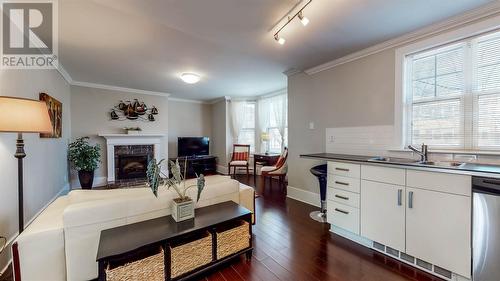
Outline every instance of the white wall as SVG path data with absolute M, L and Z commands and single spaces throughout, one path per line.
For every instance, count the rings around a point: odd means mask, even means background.
M 218 158 L 218 172 L 223 173 L 227 173 L 227 169 L 228 157 L 231 144 L 232 143 L 230 134 L 229 123 L 228 102 L 224 99 L 222 99 L 211 105 L 212 109 L 212 138 L 211 140 L 212 154 Z
M 183 101 L 169 100 L 168 121 L 168 157 L 177 157 L 177 143 L 178 137 L 203 136 L 209 136 L 211 141 L 210 146 L 211 152 L 214 152 L 213 144 L 214 146 L 214 141 L 212 137 L 212 105 L 196 102 L 187 102 Z
M 390 49 L 385 51 L 357 60 L 311 76 L 302 73 L 289 77 L 288 82 L 289 126 L 289 171 L 288 178 L 290 186 L 315 193 L 319 193 L 319 186 L 316 178 L 310 174 L 309 169 L 320 162 L 298 158 L 300 154 L 319 152 L 325 151 L 325 128 L 385 125 L 393 125 L 394 115 L 395 49 Z M 314 130 L 309 129 L 309 122 L 314 122 Z
M 436 38 L 455 36 L 455 39 L 475 34 L 481 27 L 484 31 L 498 25 L 498 18 L 492 15 L 482 19 L 454 25 L 453 28 L 420 35 L 418 40 L 406 40 L 404 45 L 383 50 L 361 58 L 352 60 L 312 75 L 301 73 L 288 77 L 289 109 L 289 145 L 290 151 L 289 174 L 289 185 L 302 190 L 318 193 L 318 182 L 309 172 L 309 168 L 321 162 L 298 158 L 300 154 L 328 151 L 338 153 L 379 154 L 384 153 L 383 149 L 392 145 L 400 145 L 397 127 L 402 120 L 395 120 L 396 80 L 396 48 L 405 48 L 409 46 L 427 44 L 428 41 L 436 41 L 432 45 L 449 42 L 449 39 L 437 42 Z M 479 156 L 483 162 L 499 162 L 491 157 Z M 327 137 L 325 133 L 328 127 L 328 139 L 332 136 L 338 138 L 332 143 L 326 143 Z M 308 129 L 310 121 L 315 123 L 315 130 Z M 399 156 L 412 157 L 408 153 Z M 439 155 L 441 159 L 451 155 Z
M 140 127 L 143 133 L 155 133 L 168 134 L 169 118 L 169 106 L 168 97 L 162 96 L 138 94 L 76 86 L 71 86 L 71 106 L 72 140 L 82 136 L 90 136 L 92 142 L 101 144 L 101 165 L 95 174 L 95 183 L 102 183 L 107 176 L 107 162 L 105 139 L 96 135 L 103 133 L 124 133 L 123 127 Z M 129 120 L 123 121 L 111 120 L 109 114 L 111 109 L 115 106 L 122 100 L 132 100 L 136 98 L 143 101 L 149 106 L 155 106 L 159 109 L 159 114 L 155 116 L 156 121 L 152 122 L 146 121 L 133 121 Z M 163 159 L 168 156 L 168 139 L 165 138 L 161 154 Z M 76 173 L 72 170 L 72 187 L 78 187 L 79 185 Z
M 40 92 L 45 92 L 62 102 L 63 106 L 63 137 L 58 139 L 41 139 L 38 134 L 24 134 L 26 152 L 27 156 L 24 160 L 24 200 L 25 222 L 26 224 L 56 196 L 64 189 L 68 187 L 67 147 L 71 134 L 70 111 L 70 86 L 56 70 L 0 70 L 0 96 L 14 96 L 38 99 Z M 18 230 L 17 159 L 14 158 L 16 134 L 10 133 L 0 133 L 0 191 L 0 235 L 5 236 L 9 239 L 14 238 Z M 10 257 L 10 251 L 6 249 L 0 256 L 0 271 L 6 266 Z

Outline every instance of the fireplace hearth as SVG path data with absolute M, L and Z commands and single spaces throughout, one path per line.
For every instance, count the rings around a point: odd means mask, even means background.
M 154 145 L 120 145 L 115 147 L 115 172 L 116 180 L 143 179 L 147 178 L 146 177 L 147 166 L 150 160 L 152 160 L 154 156 Z

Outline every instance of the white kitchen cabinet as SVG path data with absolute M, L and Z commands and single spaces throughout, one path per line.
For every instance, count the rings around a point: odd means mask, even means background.
M 343 204 L 358 208 L 360 207 L 360 197 L 359 193 L 351 192 L 339 189 L 333 188 L 329 188 L 327 192 L 327 194 L 328 200 L 337 202 Z
M 406 182 L 406 171 L 405 169 L 376 166 L 362 165 L 361 168 L 361 178 L 372 181 L 401 185 L 404 186 Z
M 347 177 L 354 178 L 359 178 L 360 176 L 360 166 L 359 164 L 355 164 L 340 162 L 328 162 L 328 174 L 330 174 Z
M 400 251 L 405 251 L 405 211 L 404 186 L 361 180 L 361 185 L 360 228 L 361 237 L 362 236 Z
M 329 201 L 328 205 L 329 204 L 327 212 L 327 216 L 331 224 L 333 225 L 349 231 L 355 234 L 359 235 L 359 209 L 354 207 L 333 201 Z
M 328 187 L 334 188 L 336 189 L 340 189 L 352 192 L 359 193 L 360 189 L 360 179 L 358 178 L 353 178 L 341 176 L 337 175 L 329 174 L 327 179 Z
M 471 197 L 417 188 L 406 187 L 407 202 L 406 217 L 406 253 L 433 264 L 459 274 L 468 278 L 471 276 Z M 420 176 L 426 176 L 424 173 Z

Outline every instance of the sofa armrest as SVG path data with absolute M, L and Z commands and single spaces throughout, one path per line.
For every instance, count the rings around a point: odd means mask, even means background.
M 239 189 L 240 205 L 241 205 L 246 208 L 252 212 L 252 222 L 255 223 L 255 190 L 251 187 L 247 185 L 240 183 Z
M 66 267 L 64 247 L 64 234 L 62 228 L 53 228 L 55 229 L 30 233 L 24 232 L 14 241 L 13 245 L 14 269 L 16 273 L 16 281 L 25 280 L 66 280 Z

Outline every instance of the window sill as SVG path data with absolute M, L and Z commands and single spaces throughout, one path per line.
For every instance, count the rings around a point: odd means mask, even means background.
M 472 155 L 483 155 L 496 156 L 500 156 L 500 151 L 496 151 L 492 150 L 493 151 L 483 150 L 480 151 L 476 150 L 448 150 L 438 149 L 432 150 L 434 149 L 429 149 L 428 152 L 432 154 L 451 154 Z M 415 153 L 411 150 L 407 149 L 388 149 L 389 152 L 398 152 Z

